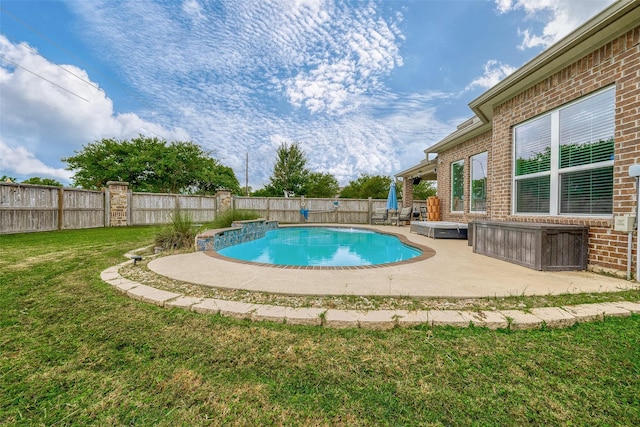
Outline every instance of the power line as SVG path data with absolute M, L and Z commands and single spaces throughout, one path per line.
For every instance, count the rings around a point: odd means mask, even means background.
M 0 12 L 4 13 L 23 26 L 46 40 L 69 55 L 73 56 L 72 52 L 69 52 L 48 37 L 26 23 L 5 9 L 0 6 Z M 99 91 L 98 85 L 91 82 L 79 76 L 67 69 L 59 65 L 49 61 L 50 62 L 59 68 L 77 78 L 83 82 L 94 88 Z M 27 44 L 26 47 L 38 55 L 43 56 L 38 51 Z
M 53 85 L 79 98 L 87 102 L 90 102 L 90 100 L 85 98 L 80 95 L 42 76 L 33 71 L 28 69 L 13 61 L 8 59 L 4 55 L 0 55 L 0 58 L 14 65 L 19 68 L 28 72 L 43 80 L 44 80 Z
M 23 21 L 19 18 L 4 8 L 0 7 L 0 12 L 4 13 L 23 26 L 48 42 L 63 52 L 76 60 L 87 69 L 91 70 L 92 68 L 82 61 L 83 60 L 60 45 L 53 40 Z M 106 80 L 121 88 L 133 98 L 139 101 L 151 109 L 154 107 L 145 99 L 137 95 L 132 93 L 122 84 L 110 78 L 103 73 L 97 71 L 97 74 L 104 76 Z M 89 82 L 80 78 L 82 80 L 99 90 L 98 88 Z M 42 56 L 39 52 L 38 55 Z
M 100 91 L 98 83 L 94 83 L 87 80 L 76 74 L 64 67 L 51 61 L 47 61 L 52 64 L 58 68 L 75 77 L 81 81 L 85 83 L 91 87 L 99 91 Z M 35 49 L 28 45 L 25 46 L 32 51 L 34 53 L 40 56 L 42 56 L 42 54 Z

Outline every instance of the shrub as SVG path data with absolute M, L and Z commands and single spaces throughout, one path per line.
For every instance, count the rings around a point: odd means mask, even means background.
M 230 227 L 234 221 L 251 220 L 260 218 L 259 214 L 253 211 L 249 210 L 241 210 L 232 209 L 225 211 L 221 212 L 209 226 L 211 228 L 225 228 Z
M 194 245 L 195 238 L 197 231 L 194 226 L 191 216 L 176 210 L 173 215 L 171 224 L 167 225 L 156 234 L 155 239 L 155 244 L 165 249 L 173 249 L 192 248 Z

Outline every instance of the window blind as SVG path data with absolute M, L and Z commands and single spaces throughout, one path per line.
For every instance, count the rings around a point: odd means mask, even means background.
M 516 211 L 519 213 L 528 213 L 533 214 L 548 213 L 550 208 L 550 175 L 523 179 L 516 181 L 517 185 L 516 192 L 517 196 L 516 201 Z
M 615 99 L 613 90 L 608 90 L 560 110 L 560 157 L 559 168 L 565 168 L 613 160 L 614 150 Z
M 514 127 L 514 213 L 544 214 L 611 215 L 613 211 L 613 180 L 615 113 L 615 87 L 610 87 L 520 125 Z
M 530 122 L 519 126 L 515 129 L 516 151 L 516 176 L 531 174 L 550 170 L 551 150 L 551 116 L 547 115 Z
M 560 207 L 560 213 L 585 214 L 612 214 L 613 198 L 613 167 L 606 167 L 604 168 L 594 169 L 565 173 L 561 174 Z

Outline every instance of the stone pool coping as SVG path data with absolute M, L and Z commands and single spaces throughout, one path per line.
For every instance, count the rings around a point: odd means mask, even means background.
M 218 314 L 239 319 L 248 319 L 256 321 L 269 321 L 294 325 L 304 325 L 339 328 L 390 329 L 396 327 L 407 327 L 419 325 L 467 327 L 471 325 L 493 329 L 527 330 L 545 327 L 554 328 L 568 327 L 578 323 L 601 320 L 607 317 L 626 317 L 640 313 L 640 303 L 627 301 L 534 308 L 526 311 L 520 310 L 473 311 L 455 310 L 371 310 L 367 311 L 314 308 L 295 308 L 283 306 L 256 304 L 210 298 L 193 297 L 154 288 L 122 277 L 119 272 L 120 268 L 134 263 L 130 260 L 108 268 L 101 272 L 101 279 L 129 297 L 162 307 L 183 309 L 205 314 Z

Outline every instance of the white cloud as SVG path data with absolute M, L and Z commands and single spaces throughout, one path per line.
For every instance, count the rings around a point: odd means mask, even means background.
M 0 38 L 0 53 L 53 82 L 89 100 L 89 103 L 11 64 L 0 61 L 0 78 L 3 157 L 19 155 L 55 170 L 64 166 L 58 161 L 87 143 L 105 137 L 126 139 L 141 132 L 171 140 L 192 139 L 244 178 L 244 156 L 249 153 L 250 185 L 256 188 L 265 183 L 272 171 L 276 147 L 281 141 L 300 142 L 307 153 L 311 169 L 334 174 L 344 184 L 362 173 L 390 175 L 422 160 L 424 148 L 440 140 L 456 127 L 457 121 L 444 120 L 434 106 L 461 101 L 448 93 L 392 93 L 387 86 L 403 63 L 401 52 L 405 38 L 401 29 L 403 17 L 393 2 L 334 0 L 293 0 L 219 1 L 183 0 L 171 2 L 103 0 L 69 0 L 65 4 L 74 16 L 73 27 L 100 60 L 106 75 L 123 90 L 118 100 L 131 105 L 131 112 L 116 112 L 109 96 L 91 85 L 104 76 L 90 75 L 79 67 L 63 66 L 92 84 L 83 82 L 31 50 Z M 523 47 L 548 44 L 574 22 L 581 22 L 604 6 L 608 1 L 528 0 L 495 0 L 498 11 L 528 18 L 520 29 Z M 472 81 L 465 90 L 489 88 L 515 70 L 504 61 L 486 61 L 482 75 Z
M 484 66 L 484 71 L 482 75 L 474 79 L 464 90 L 467 91 L 479 88 L 482 89 L 487 89 L 493 87 L 503 79 L 515 71 L 517 69 L 507 64 L 504 64 L 496 60 L 489 60 Z
M 149 130 L 170 139 L 188 139 L 187 133 L 182 130 L 167 130 L 158 124 L 145 121 L 135 114 L 114 114 L 112 100 L 92 82 L 85 71 L 74 66 L 53 64 L 26 44 L 14 44 L 0 34 L 0 55 L 7 59 L 0 64 L 0 91 L 2 98 L 0 106 L 2 149 L 2 168 L 22 176 L 38 173 L 65 179 L 69 174 L 56 167 L 62 165 L 60 158 L 71 155 L 83 145 L 104 138 L 128 139 Z M 23 160 L 17 161 L 21 155 Z
M 177 124 L 188 131 L 193 139 L 235 170 L 237 177 L 244 177 L 244 154 L 249 153 L 252 186 L 256 188 L 264 184 L 271 173 L 275 150 L 270 142 L 277 136 L 287 141 L 301 142 L 309 151 L 310 167 L 333 173 L 343 183 L 363 172 L 374 174 L 390 174 L 400 166 L 393 152 L 403 150 L 397 135 L 385 130 L 379 118 L 371 115 L 372 99 L 386 97 L 384 81 L 402 62 L 399 45 L 403 37 L 396 25 L 402 16 L 394 13 L 389 19 L 382 16 L 375 3 L 349 3 L 311 0 L 265 1 L 256 2 L 223 1 L 219 3 L 199 2 L 196 9 L 206 23 L 202 25 L 187 14 L 178 15 L 156 3 L 132 2 L 113 4 L 105 2 L 98 8 L 94 2 L 73 2 L 74 10 L 82 16 L 88 42 L 106 56 L 106 62 L 128 64 L 122 76 L 124 84 L 143 94 L 167 126 Z M 402 110 L 405 99 L 397 99 L 393 108 Z M 405 111 L 407 121 L 421 111 Z M 422 123 L 423 129 L 435 126 L 433 121 Z M 183 2 L 190 11 L 195 4 Z M 144 19 L 144 28 L 136 24 Z
M 543 27 L 540 33 L 533 28 L 519 28 L 518 34 L 522 39 L 518 49 L 533 48 L 545 48 L 559 40 L 605 7 L 614 0 L 584 0 L 579 1 L 573 0 L 494 0 L 499 13 L 504 14 L 522 10 L 525 14 L 525 22 L 543 22 Z M 479 89 L 484 90 L 489 89 L 514 72 L 517 68 L 497 60 L 493 59 L 488 61 L 483 65 L 483 74 L 475 78 L 467 85 L 463 92 Z
M 29 176 L 50 177 L 66 181 L 70 180 L 72 173 L 61 168 L 54 168 L 46 165 L 35 157 L 35 155 L 23 147 L 11 148 L 0 139 L 0 170 L 3 175 L 8 175 L 17 174 L 25 177 Z
M 340 19 L 342 11 L 333 12 L 315 10 L 313 16 L 322 16 L 324 19 L 314 20 L 312 36 L 317 34 L 322 38 L 323 48 L 317 49 L 317 40 L 309 40 L 306 47 L 307 53 L 306 60 L 309 65 L 306 70 L 283 82 L 289 100 L 295 107 L 305 107 L 313 113 L 324 111 L 331 114 L 342 114 L 358 107 L 357 101 L 362 93 L 374 93 L 383 88 L 381 80 L 392 72 L 395 67 L 402 66 L 403 62 L 399 52 L 398 41 L 402 39 L 399 32 L 394 25 L 379 18 L 373 9 L 365 8 L 354 16 L 347 19 Z M 318 33 L 317 28 L 323 30 Z
M 245 170 L 245 154 L 249 154 L 249 184 L 257 189 L 268 181 L 279 142 L 300 142 L 308 157 L 311 170 L 333 173 L 342 185 L 363 173 L 390 175 L 423 159 L 423 149 L 447 135 L 454 127 L 438 118 L 432 105 L 449 94 L 390 93 L 384 83 L 403 62 L 399 46 L 404 38 L 397 25 L 403 17 L 393 12 L 388 18 L 375 8 L 379 4 L 307 0 L 240 2 L 234 0 L 226 2 L 181 1 L 179 13 L 168 5 L 155 2 L 70 1 L 68 3 L 86 32 L 82 36 L 104 63 L 115 65 L 111 74 L 125 90 L 145 100 L 140 110 L 153 112 L 152 121 L 132 113 L 117 113 L 106 94 L 79 81 L 71 83 L 55 75 L 55 81 L 73 90 L 85 84 L 82 94 L 91 95 L 90 103 L 74 98 L 54 86 L 40 85 L 45 99 L 28 96 L 28 83 L 11 95 L 9 104 L 18 109 L 8 117 L 2 116 L 4 143 L 13 150 L 24 148 L 49 167 L 58 167 L 57 158 L 72 155 L 81 145 L 103 137 L 128 138 L 141 132 L 169 139 L 190 139 L 204 147 L 225 164 L 231 166 L 242 182 Z M 8 67 L 0 68 L 12 82 L 0 81 L 0 85 L 13 85 L 21 71 Z M 57 66 L 40 57 L 39 71 L 54 74 Z M 20 123 L 34 111 L 30 124 Z M 30 81 L 40 84 L 33 75 Z
M 507 13 L 519 10 L 524 11 L 528 20 L 543 23 L 543 28 L 539 30 L 528 28 L 520 28 L 518 34 L 523 39 L 519 47 L 521 49 L 541 47 L 546 48 L 562 38 L 613 2 L 615 0 L 495 0 L 497 8 L 500 13 Z
M 183 12 L 189 16 L 195 21 L 200 21 L 204 19 L 203 11 L 202 7 L 197 0 L 185 0 L 182 5 Z
M 505 13 L 510 11 L 513 6 L 513 1 L 511 0 L 495 0 L 496 5 L 499 12 L 501 13 Z
M 332 112 L 339 111 L 344 112 L 347 99 L 349 95 L 357 95 L 365 91 L 357 87 L 351 77 L 356 65 L 345 60 L 334 64 L 322 64 L 310 72 L 298 75 L 285 83 L 287 95 L 290 103 L 297 107 L 305 107 L 313 113 L 324 111 Z

